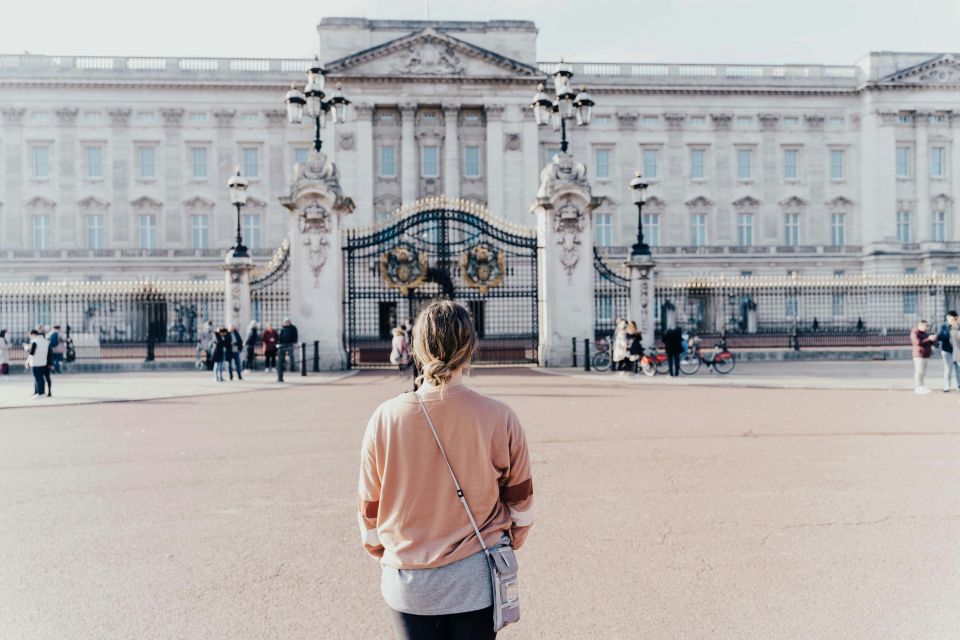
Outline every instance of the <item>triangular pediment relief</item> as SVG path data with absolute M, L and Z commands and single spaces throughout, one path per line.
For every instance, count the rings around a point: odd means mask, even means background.
M 215 203 L 212 201 L 199 196 L 194 197 L 184 201 L 183 204 L 186 208 L 197 209 L 209 209 L 214 207 Z
M 960 85 L 960 58 L 954 54 L 943 54 L 920 64 L 900 70 L 879 80 L 880 84 L 892 84 L 903 85 L 907 84 L 928 85 Z
M 328 63 L 325 68 L 328 74 L 354 76 L 379 76 L 392 78 L 487 77 L 513 78 L 519 76 L 539 78 L 544 76 L 537 68 L 469 43 L 432 28 L 427 28 L 417 32 Z
M 144 196 L 130 202 L 133 208 L 144 209 L 159 209 L 163 204 L 154 199 L 147 196 Z
M 55 202 L 42 196 L 35 196 L 27 201 L 24 205 L 28 208 L 37 209 L 53 209 L 55 206 Z
M 658 212 L 663 210 L 666 206 L 666 202 L 660 198 L 654 195 L 647 198 L 645 202 L 644 207 L 650 211 L 654 211 Z
M 267 203 L 260 199 L 253 196 L 248 196 L 246 204 L 247 208 L 248 207 L 260 209 L 267 207 Z
M 734 207 L 739 210 L 744 209 L 755 209 L 760 206 L 760 201 L 755 198 L 751 196 L 747 195 L 747 196 L 742 197 L 732 203 Z
M 77 204 L 81 209 L 90 210 L 104 210 L 109 207 L 109 203 L 94 196 L 90 196 L 80 200 Z
M 842 196 L 838 196 L 826 202 L 826 205 L 831 209 L 848 209 L 853 206 L 854 202 L 847 198 Z
M 808 202 L 799 197 L 796 196 L 792 196 L 779 202 L 780 206 L 786 209 L 794 209 L 803 208 L 807 206 Z
M 945 193 L 941 193 L 931 198 L 931 203 L 934 209 L 942 208 L 946 208 L 950 206 L 953 202 L 953 198 L 949 195 Z
M 712 207 L 714 203 L 706 197 L 701 195 L 694 198 L 690 200 L 685 203 L 689 208 L 694 209 L 704 209 Z

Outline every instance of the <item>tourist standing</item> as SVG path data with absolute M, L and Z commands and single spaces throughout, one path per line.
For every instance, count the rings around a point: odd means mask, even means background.
M 951 329 L 959 324 L 957 311 L 950 310 L 945 317 L 945 321 L 941 326 L 937 335 L 937 342 L 940 349 L 941 358 L 943 362 L 943 392 L 950 392 L 951 382 L 955 374 L 958 387 L 960 390 L 960 364 L 954 360 L 954 351 L 951 339 Z M 957 356 L 960 357 L 960 352 L 957 352 Z
M 289 356 L 290 364 L 289 371 L 294 371 L 296 367 L 295 351 L 299 338 L 296 326 L 291 321 L 289 318 L 285 318 L 279 336 L 279 365 L 283 370 L 286 364 L 285 360 Z
M 626 375 L 625 374 L 629 365 L 628 356 L 628 343 L 626 331 L 627 325 L 625 319 L 617 319 L 616 326 L 613 338 L 612 353 L 612 360 L 614 364 L 614 369 L 622 375 Z
M 213 361 L 212 351 L 216 338 L 216 334 L 212 322 L 208 320 L 202 326 L 197 339 L 195 365 L 197 369 L 204 368 L 211 370 Z
M 680 357 L 683 351 L 683 337 L 682 330 L 678 327 L 672 327 L 665 332 L 663 336 L 664 348 L 668 362 L 668 369 L 670 377 L 678 377 L 680 374 Z
M 629 321 L 626 332 L 628 343 L 628 357 L 630 364 L 630 371 L 635 374 L 639 373 L 639 367 L 640 361 L 643 355 L 642 336 L 635 322 Z
M 406 336 L 407 334 L 405 325 L 392 330 L 393 337 L 391 346 L 390 363 L 398 367 L 398 371 L 401 372 L 405 369 L 409 362 L 409 347 Z
M 49 349 L 49 343 L 43 335 L 36 329 L 30 331 L 30 343 L 23 346 L 27 353 L 26 367 L 31 370 L 34 378 L 34 397 L 42 397 L 45 393 L 45 372 L 47 368 L 47 361 Z
M 256 345 L 258 338 L 258 323 L 252 319 L 248 326 L 246 338 L 246 360 L 244 366 L 245 369 L 250 370 L 255 370 L 255 363 Z
M 6 337 L 7 331 L 5 328 L 0 331 L 0 376 L 8 376 L 9 370 L 10 344 Z
M 228 328 L 231 350 L 231 357 L 228 363 L 230 371 L 230 379 L 233 380 L 233 369 L 236 368 L 238 380 L 243 380 L 242 375 L 242 370 L 241 355 L 243 352 L 243 340 L 236 326 L 232 324 Z
M 212 353 L 213 367 L 216 382 L 223 382 L 223 372 L 224 364 L 227 359 L 227 354 L 230 341 L 225 328 L 221 327 L 214 334 Z
M 279 337 L 277 331 L 273 328 L 271 323 L 267 323 L 266 328 L 263 333 L 261 338 L 263 346 L 263 350 L 265 361 L 265 371 L 268 372 L 275 370 L 277 357 L 277 348 Z
M 433 638 L 494 639 L 490 565 L 451 479 L 451 473 L 438 448 L 438 440 L 487 547 L 511 546 L 517 550 L 523 545 L 533 522 L 533 481 L 525 434 L 514 411 L 504 403 L 479 394 L 464 383 L 464 374 L 479 344 L 468 310 L 449 299 L 432 302 L 419 314 L 414 327 L 413 351 L 423 370 L 420 392 L 402 394 L 381 404 L 370 419 L 363 440 L 360 471 L 358 520 L 364 549 L 381 563 L 381 592 L 390 612 L 397 639 L 410 640 Z
M 50 345 L 50 350 L 52 357 L 52 362 L 53 372 L 58 374 L 62 372 L 62 363 L 66 349 L 66 342 L 63 338 L 60 332 L 60 325 L 54 325 L 52 330 L 48 338 Z
M 937 337 L 929 334 L 929 323 L 925 320 L 920 320 L 917 326 L 911 331 L 910 335 L 914 365 L 914 378 L 915 394 L 928 394 L 932 391 L 924 385 L 927 366 L 932 350 L 932 344 L 937 341 Z

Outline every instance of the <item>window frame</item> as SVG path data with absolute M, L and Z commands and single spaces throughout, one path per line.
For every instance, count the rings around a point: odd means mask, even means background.
M 150 143 L 137 144 L 136 151 L 137 178 L 140 180 L 156 180 L 158 172 L 157 169 L 157 145 Z M 150 165 L 151 171 L 149 175 L 144 172 L 145 165 L 144 160 L 148 151 L 150 156 Z
M 689 152 L 689 180 L 707 180 L 706 169 L 707 162 L 706 155 L 707 147 L 690 147 Z M 696 154 L 699 154 L 700 159 L 699 166 L 700 172 L 698 176 L 695 172 L 695 168 L 698 166 L 694 159 Z
M 99 143 L 87 143 L 83 145 L 84 157 L 84 180 L 96 181 L 104 179 L 103 170 L 104 158 L 103 145 Z M 95 150 L 100 154 L 96 164 L 97 170 L 97 175 L 92 175 L 91 170 L 93 166 L 90 161 L 91 159 L 91 153 Z
M 801 180 L 800 161 L 800 148 L 784 147 L 782 156 L 783 160 L 783 171 L 782 173 L 784 181 L 794 182 Z M 794 158 L 793 167 L 793 175 L 788 175 L 788 169 L 790 166 L 788 159 L 792 153 Z
M 463 178 L 468 179 L 480 179 L 483 177 L 482 148 L 480 144 L 465 144 L 463 147 Z M 470 163 L 470 157 L 471 150 L 475 150 L 476 156 L 475 160 L 476 164 L 476 172 L 471 174 L 468 170 Z
M 249 180 L 257 180 L 261 178 L 260 172 L 261 162 L 261 149 L 259 145 L 255 145 L 245 144 L 240 146 L 240 152 L 241 160 L 240 164 L 243 177 Z M 248 153 L 253 151 L 254 167 L 255 171 L 250 171 L 250 165 L 248 162 Z
M 377 158 L 378 166 L 377 170 L 379 178 L 386 179 L 394 179 L 398 177 L 397 164 L 397 147 L 393 144 L 382 144 L 378 146 Z M 385 161 L 385 153 L 389 148 L 391 157 L 390 161 L 392 168 L 392 172 L 388 174 L 384 172 Z
M 85 224 L 86 248 L 90 250 L 99 250 L 103 249 L 106 241 L 105 228 L 105 216 L 102 214 L 87 214 L 85 217 Z M 92 233 L 97 238 L 97 242 L 91 242 Z M 99 221 L 98 225 L 90 224 L 95 221 Z
M 436 179 L 441 177 L 440 166 L 441 162 L 440 155 L 440 149 L 439 145 L 434 145 L 424 145 L 420 147 L 420 177 L 426 179 Z M 432 150 L 434 157 L 431 161 L 436 168 L 434 173 L 427 174 L 427 150 Z

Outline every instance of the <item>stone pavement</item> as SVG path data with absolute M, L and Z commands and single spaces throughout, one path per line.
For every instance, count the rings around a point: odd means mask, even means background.
M 526 429 L 534 463 L 537 523 L 520 553 L 524 619 L 500 637 L 514 640 L 691 639 L 725 640 L 955 638 L 960 624 L 960 434 L 956 395 L 876 391 L 726 388 L 648 385 L 549 375 L 531 369 L 483 370 L 473 373 L 468 384 L 513 405 Z M 0 637 L 18 640 L 316 639 L 391 638 L 389 621 L 378 590 L 378 566 L 362 552 L 355 518 L 358 453 L 364 425 L 378 402 L 406 389 L 407 380 L 386 372 L 366 372 L 321 384 L 230 395 L 0 410 Z

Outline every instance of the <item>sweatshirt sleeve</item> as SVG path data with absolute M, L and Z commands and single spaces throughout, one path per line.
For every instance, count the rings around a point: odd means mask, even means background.
M 380 414 L 379 408 L 371 418 L 365 431 L 361 453 L 358 499 L 358 512 L 357 516 L 363 546 L 365 551 L 378 560 L 383 555 L 384 549 L 379 539 L 377 529 L 381 482 L 377 460 L 376 441 L 375 437 Z
M 533 501 L 533 484 L 530 458 L 526 438 L 518 420 L 514 414 L 509 427 L 509 444 L 510 466 L 508 474 L 502 479 L 500 489 L 500 499 L 508 507 L 512 521 L 510 536 L 514 548 L 519 549 L 525 541 L 534 520 Z

